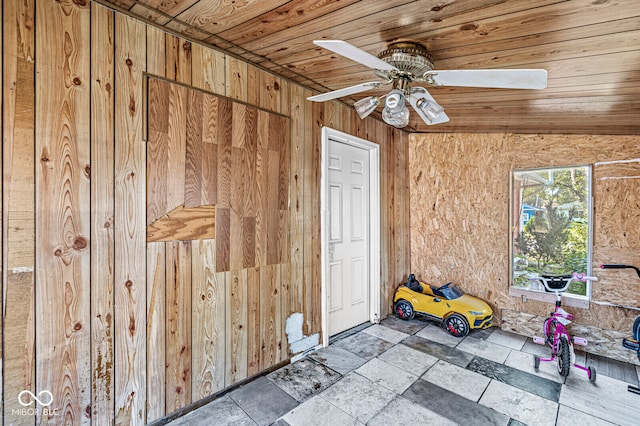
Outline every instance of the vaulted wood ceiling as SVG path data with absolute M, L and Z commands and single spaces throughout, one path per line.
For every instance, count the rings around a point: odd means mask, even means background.
M 364 66 L 316 46 L 311 41 L 318 39 L 342 39 L 375 55 L 390 42 L 407 39 L 419 41 L 426 45 L 434 57 L 436 69 L 517 68 L 545 68 L 548 72 L 548 87 L 543 90 L 518 90 L 440 87 L 429 88 L 431 94 L 443 106 L 450 119 L 449 123 L 427 127 L 414 112 L 407 130 L 418 132 L 503 132 L 538 133 L 640 134 L 640 3 L 635 0 L 261 0 L 100 0 L 99 1 L 193 39 L 212 45 L 315 90 L 320 93 L 376 79 L 372 71 Z M 340 99 L 348 104 L 375 91 Z

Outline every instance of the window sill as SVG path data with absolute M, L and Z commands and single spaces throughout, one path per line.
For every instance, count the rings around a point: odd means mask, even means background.
M 534 290 L 515 287 L 510 287 L 509 292 L 510 296 L 521 298 L 523 302 L 530 300 L 535 300 L 555 304 L 556 297 L 555 294 L 541 291 Z M 563 306 L 574 307 L 584 309 L 589 309 L 589 300 L 586 296 L 570 295 L 562 295 L 562 302 Z

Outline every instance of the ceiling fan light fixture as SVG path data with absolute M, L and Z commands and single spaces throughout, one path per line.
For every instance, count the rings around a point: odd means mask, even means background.
M 441 105 L 433 101 L 421 98 L 416 102 L 417 110 L 425 121 L 429 124 L 431 124 L 443 113 L 444 109 Z
M 398 128 L 402 128 L 407 126 L 409 122 L 409 116 L 410 114 L 408 109 L 405 105 L 404 108 L 398 111 L 394 112 L 391 111 L 385 107 L 382 113 L 382 118 L 386 123 Z
M 365 118 L 373 112 L 380 103 L 379 98 L 374 96 L 370 96 L 359 100 L 354 103 L 354 107 L 361 119 Z

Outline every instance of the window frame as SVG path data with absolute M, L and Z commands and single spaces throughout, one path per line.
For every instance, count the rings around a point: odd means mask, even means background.
M 508 227 L 509 255 L 509 296 L 518 297 L 524 302 L 530 299 L 551 303 L 555 303 L 555 296 L 553 293 L 514 286 L 514 231 L 513 233 L 514 219 L 520 221 L 520 218 L 514 218 L 514 204 L 516 195 L 514 192 L 516 173 L 527 172 L 536 172 L 550 170 L 559 170 L 575 168 L 585 168 L 586 174 L 587 205 L 584 207 L 587 215 L 587 275 L 592 276 L 592 271 L 594 236 L 594 215 L 593 182 L 593 165 L 589 164 L 577 164 L 573 165 L 527 168 L 513 168 L 510 173 L 509 186 L 509 223 Z M 590 281 L 586 282 L 586 295 L 582 295 L 566 293 L 563 294 L 563 303 L 567 306 L 588 309 L 592 295 L 592 286 Z

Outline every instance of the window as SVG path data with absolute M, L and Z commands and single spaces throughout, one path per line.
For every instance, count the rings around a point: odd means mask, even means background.
M 512 216 L 511 221 L 512 285 L 517 288 L 540 290 L 535 283 L 530 285 L 529 278 L 547 274 L 570 274 L 574 272 L 590 274 L 591 259 L 591 170 L 589 166 L 520 170 L 514 170 L 512 184 Z M 587 283 L 572 282 L 567 293 L 584 296 L 590 295 Z

